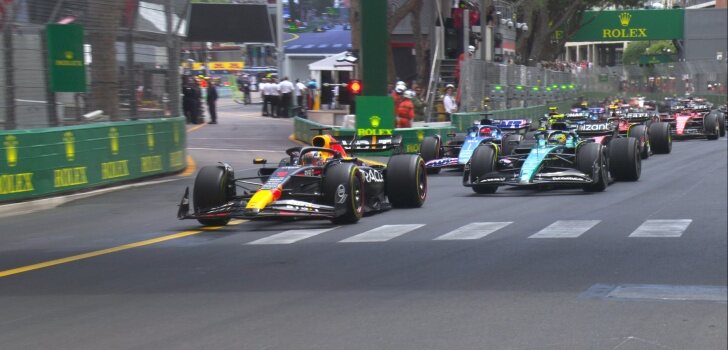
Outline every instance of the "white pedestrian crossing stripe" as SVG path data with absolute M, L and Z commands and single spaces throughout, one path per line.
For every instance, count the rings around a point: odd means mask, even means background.
M 628 236 L 631 237 L 681 237 L 684 232 L 693 220 L 687 219 L 680 219 L 676 220 L 647 220 Z
M 411 231 L 412 231 L 425 225 L 422 224 L 410 224 L 406 225 L 384 225 L 342 240 L 339 242 L 346 243 L 373 242 L 381 242 L 390 240 Z
M 560 220 L 555 222 L 529 237 L 530 238 L 577 238 L 600 222 L 600 220 Z
M 475 222 L 461 227 L 435 238 L 435 240 L 473 240 L 482 238 L 512 223 L 513 222 Z
M 309 238 L 334 229 L 339 227 L 332 227 L 334 228 L 318 229 L 310 229 L 290 230 L 286 231 L 267 237 L 263 238 L 247 243 L 251 245 L 260 245 L 283 244 L 289 244 L 297 242 L 304 239 Z

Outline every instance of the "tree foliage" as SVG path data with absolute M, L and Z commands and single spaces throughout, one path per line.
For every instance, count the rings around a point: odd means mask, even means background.
M 666 54 L 671 55 L 677 52 L 675 47 L 671 40 L 662 40 L 660 41 L 646 41 L 630 42 L 624 52 L 622 58 L 623 64 L 639 64 L 640 56 L 645 55 L 649 55 Z
M 578 30 L 582 15 L 588 10 L 604 8 L 608 6 L 633 7 L 641 3 L 641 0 L 522 0 L 518 6 L 518 21 L 527 23 L 529 27 L 529 32 L 519 34 L 518 47 L 524 63 L 529 64 L 541 61 L 550 61 L 556 58 L 565 48 L 564 43 Z M 563 30 L 563 36 L 557 39 L 554 35 L 557 30 Z

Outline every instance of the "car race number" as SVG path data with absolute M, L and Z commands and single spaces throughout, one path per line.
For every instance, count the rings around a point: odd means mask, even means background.
M 627 119 L 638 119 L 647 118 L 650 116 L 646 113 L 627 113 L 626 116 Z

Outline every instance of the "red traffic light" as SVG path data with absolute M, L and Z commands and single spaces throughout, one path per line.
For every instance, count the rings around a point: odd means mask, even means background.
M 362 90 L 362 84 L 360 80 L 350 80 L 347 86 L 349 92 L 354 95 L 358 95 L 361 94 Z

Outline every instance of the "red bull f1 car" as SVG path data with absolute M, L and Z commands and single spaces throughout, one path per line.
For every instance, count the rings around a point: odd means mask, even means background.
M 316 135 L 312 141 L 312 146 L 290 148 L 286 152 L 288 156 L 275 167 L 261 166 L 255 176 L 236 177 L 234 170 L 229 164 L 202 167 L 196 177 L 193 188 L 192 201 L 193 211 L 190 213 L 190 189 L 186 189 L 180 204 L 178 214 L 178 219 L 195 219 L 205 226 L 219 226 L 227 224 L 232 218 L 249 219 L 293 218 L 328 219 L 335 223 L 355 223 L 365 214 L 383 211 L 393 208 L 414 208 L 422 206 L 427 196 L 427 181 L 424 161 L 418 155 L 396 154 L 389 159 L 387 165 L 370 164 L 348 154 L 354 150 L 396 150 L 400 148 L 401 137 L 377 142 L 349 142 L 346 148 L 331 135 Z M 266 164 L 264 159 L 256 159 L 255 164 Z

